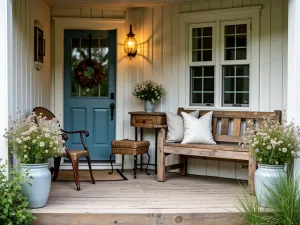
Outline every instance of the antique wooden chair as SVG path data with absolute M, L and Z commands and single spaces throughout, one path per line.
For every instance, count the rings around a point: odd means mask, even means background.
M 75 183 L 77 188 L 77 191 L 80 191 L 79 174 L 79 159 L 83 157 L 86 157 L 88 164 L 91 177 L 92 183 L 95 184 L 95 182 L 92 171 L 90 157 L 89 152 L 87 146 L 86 147 L 83 137 L 83 133 L 87 138 L 89 135 L 88 131 L 83 130 L 75 131 L 66 131 L 62 129 L 63 135 L 64 140 L 67 142 L 68 138 L 67 134 L 79 134 L 84 150 L 70 150 L 66 148 L 66 151 L 63 156 L 67 158 L 71 161 L 73 169 Z M 55 116 L 52 112 L 45 108 L 41 107 L 37 107 L 32 110 L 38 115 L 46 116 L 48 120 L 55 118 Z M 55 181 L 57 178 L 59 174 L 59 170 L 61 159 L 61 157 L 56 157 L 58 158 L 54 158 L 54 167 L 53 176 L 52 180 Z

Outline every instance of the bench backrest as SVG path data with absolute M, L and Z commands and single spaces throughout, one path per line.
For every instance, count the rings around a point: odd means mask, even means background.
M 242 137 L 245 133 L 247 125 L 247 120 L 252 120 L 256 126 L 265 117 L 271 116 L 272 114 L 276 115 L 272 118 L 281 122 L 281 111 L 277 110 L 273 112 L 261 112 L 239 111 L 213 111 L 212 130 L 213 135 L 216 142 L 221 143 L 239 143 L 243 142 Z M 196 110 L 186 110 L 183 108 L 178 108 L 178 115 L 181 115 L 181 112 L 185 112 L 189 113 Z M 209 110 L 205 111 L 200 109 L 200 117 L 206 113 L 211 111 Z

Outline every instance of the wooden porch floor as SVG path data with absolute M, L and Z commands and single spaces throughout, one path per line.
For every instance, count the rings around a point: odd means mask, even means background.
M 86 182 L 81 183 L 81 192 L 76 192 L 74 182 L 53 182 L 50 197 L 48 204 L 45 208 L 32 210 L 38 219 L 34 224 L 44 225 L 49 224 L 61 225 L 80 224 L 90 225 L 91 224 L 139 224 L 143 225 L 154 224 L 160 225 L 169 224 L 201 224 L 205 225 L 216 224 L 229 225 L 242 224 L 238 211 L 235 207 L 236 197 L 241 191 L 238 182 L 234 180 L 218 178 L 197 176 L 191 176 L 183 177 L 176 174 L 168 174 L 166 182 L 162 183 L 156 181 L 156 177 L 152 170 L 150 177 L 140 172 L 136 180 L 133 180 L 132 171 L 125 171 L 124 175 L 129 179 L 127 181 L 98 182 L 94 185 Z

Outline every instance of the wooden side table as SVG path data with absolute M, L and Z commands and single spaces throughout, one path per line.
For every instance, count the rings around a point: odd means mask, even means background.
M 158 128 L 164 127 L 168 127 L 167 126 L 166 114 L 162 112 L 154 112 L 150 113 L 146 112 L 129 112 L 129 113 L 131 117 L 131 126 L 135 127 L 135 139 L 137 142 L 138 138 L 138 128 L 140 128 L 140 139 L 142 142 L 143 138 L 143 129 L 145 128 L 150 129 L 154 129 L 155 131 L 155 164 L 151 164 L 149 165 L 154 165 L 155 169 L 155 174 L 157 174 L 157 144 Z M 141 157 L 141 170 L 143 165 L 142 156 Z

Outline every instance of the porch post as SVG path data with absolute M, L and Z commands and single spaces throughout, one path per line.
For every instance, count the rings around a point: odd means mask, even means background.
M 287 91 L 288 89 L 287 98 L 287 120 L 290 121 L 294 119 L 295 125 L 300 125 L 300 0 L 289 0 L 288 7 L 288 75 L 287 73 L 288 78 L 288 82 Z M 294 171 L 300 180 L 300 159 L 296 159 L 294 166 Z
M 8 150 L 6 142 L 3 137 L 4 129 L 7 128 L 8 122 L 8 108 L 9 110 L 8 103 L 8 84 L 9 62 L 9 53 L 8 49 L 10 49 L 9 41 L 9 32 L 8 32 L 12 16 L 10 12 L 11 12 L 11 0 L 0 0 L 0 29 L 1 33 L 0 38 L 0 66 L 1 70 L 0 75 L 0 164 L 8 160 Z

